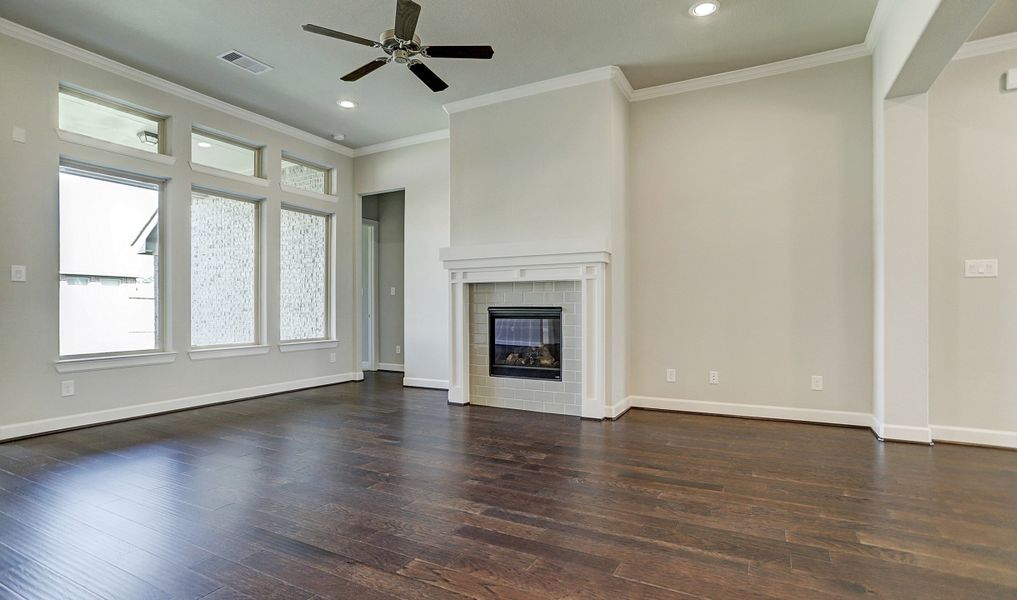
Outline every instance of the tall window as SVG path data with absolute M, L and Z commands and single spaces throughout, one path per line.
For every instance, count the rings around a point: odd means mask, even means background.
M 281 163 L 281 184 L 287 186 L 307 191 L 323 194 L 331 194 L 331 180 L 332 170 L 290 157 L 284 153 Z
M 252 345 L 258 343 L 259 235 L 259 202 L 193 189 L 191 207 L 191 346 L 198 347 Z
M 157 180 L 138 178 L 90 168 L 63 165 L 59 175 L 59 237 L 60 241 L 59 292 L 59 343 L 61 356 L 126 353 L 160 349 L 159 320 L 159 217 L 161 186 Z
M 281 262 L 280 285 L 280 339 L 286 341 L 324 339 L 328 337 L 329 257 L 329 218 L 322 215 L 285 208 L 281 210 L 280 257 Z
M 261 177 L 261 148 L 251 145 L 200 129 L 193 129 L 191 140 L 191 154 L 192 162 L 206 166 L 242 175 Z
M 58 119 L 60 129 L 82 135 L 152 153 L 159 153 L 164 145 L 162 140 L 165 118 L 158 116 L 121 104 L 69 88 L 61 88 L 59 95 Z

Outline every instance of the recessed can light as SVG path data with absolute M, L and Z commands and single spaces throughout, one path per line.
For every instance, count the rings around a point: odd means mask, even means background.
M 338 141 L 344 141 L 346 136 L 342 133 L 336 133 L 332 135 L 333 140 Z
M 697 2 L 690 7 L 689 11 L 692 16 L 701 17 L 709 16 L 715 13 L 719 10 L 719 2 L 715 0 L 709 0 L 711 1 Z
M 197 143 L 198 148 L 210 148 L 212 145 L 212 143 L 202 141 Z
M 347 100 L 343 99 L 344 100 L 337 100 L 337 104 L 340 108 L 349 110 L 357 108 L 357 103 L 351 100 Z

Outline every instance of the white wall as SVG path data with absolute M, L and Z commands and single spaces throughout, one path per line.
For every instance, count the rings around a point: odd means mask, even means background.
M 405 227 L 404 216 L 404 193 L 400 191 L 378 195 L 379 231 L 378 258 L 378 295 L 379 303 L 378 320 L 379 334 L 378 338 L 379 362 L 384 365 L 403 365 L 403 355 L 397 352 L 397 346 L 401 349 L 404 344 L 404 265 L 405 255 L 404 232 Z M 393 287 L 396 292 L 395 296 L 390 293 Z
M 1017 243 L 1017 180 L 1012 176 L 1014 151 L 1017 146 L 1017 94 L 1001 91 L 1001 75 L 1017 65 L 1017 51 L 1010 51 L 956 61 L 949 65 L 929 93 L 930 193 L 931 419 L 937 438 L 952 433 L 942 428 L 969 428 L 1009 432 L 1011 442 L 1017 444 Z M 963 279 L 963 260 L 977 258 L 999 258 L 1000 276 L 995 279 Z
M 630 206 L 629 393 L 635 396 L 866 414 L 870 413 L 872 340 L 870 60 L 865 58 L 782 75 L 635 103 L 631 107 Z M 825 376 L 825 392 L 810 391 L 811 375 Z M 677 368 L 678 383 L 665 383 L 665 369 Z M 708 371 L 720 371 L 720 385 L 708 385 Z M 823 419 L 823 414 L 792 412 L 785 416 Z M 664 401 L 658 407 L 691 408 Z
M 352 160 L 341 154 L 103 70 L 5 36 L 0 36 L 0 68 L 5 82 L 19 82 L 0 86 L 0 221 L 0 265 L 27 264 L 29 283 L 0 282 L 0 438 L 211 401 L 243 397 L 296 385 L 323 383 L 351 377 L 356 370 L 353 325 L 354 212 L 352 198 Z M 166 244 L 165 271 L 169 284 L 165 299 L 170 349 L 179 352 L 173 364 L 59 375 L 53 365 L 58 356 L 58 306 L 57 171 L 61 155 L 83 161 L 169 178 L 161 227 Z M 268 354 L 198 362 L 189 359 L 189 202 L 192 183 L 268 198 L 265 205 L 265 286 Z M 337 349 L 282 354 L 278 349 L 278 210 L 283 201 L 337 212 L 337 331 L 340 342 Z M 172 166 L 60 141 L 57 136 L 57 89 L 65 81 L 171 115 L 168 125 L 170 149 L 177 159 Z M 265 144 L 265 166 L 272 186 L 267 188 L 194 172 L 188 167 L 190 126 L 195 122 Z M 338 169 L 338 203 L 330 203 L 284 193 L 277 188 L 283 150 L 319 163 L 333 165 Z M 27 144 L 12 143 L 9 133 L 15 125 L 27 129 Z M 75 379 L 77 395 L 61 398 L 60 382 Z M 337 352 L 337 363 L 329 363 L 329 352 Z
M 354 188 L 358 196 L 402 189 L 405 193 L 405 217 L 404 303 L 404 350 L 405 384 L 426 387 L 447 387 L 448 371 L 448 276 L 438 257 L 438 249 L 449 245 L 449 141 L 441 140 L 359 157 L 354 160 L 355 180 Z

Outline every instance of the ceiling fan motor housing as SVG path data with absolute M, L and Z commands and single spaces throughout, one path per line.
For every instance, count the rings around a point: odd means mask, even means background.
M 397 37 L 394 29 L 390 29 L 383 32 L 380 37 L 380 43 L 383 50 L 390 56 L 392 61 L 402 64 L 408 63 L 415 56 L 421 53 L 421 42 L 419 37 L 415 35 L 411 41 L 402 40 Z

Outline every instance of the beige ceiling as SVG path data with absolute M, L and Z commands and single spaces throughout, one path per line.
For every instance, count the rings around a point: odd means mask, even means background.
M 354 85 L 338 81 L 338 77 L 379 55 L 372 49 L 301 32 L 300 24 L 313 23 L 370 38 L 393 25 L 395 0 L 2 0 L 0 16 L 199 91 L 325 137 L 337 131 L 347 135 L 346 145 L 357 147 L 448 127 L 442 104 L 498 90 L 612 64 L 620 66 L 636 89 L 744 68 L 863 42 L 877 0 L 721 0 L 722 10 L 711 18 L 695 19 L 687 13 L 692 0 L 425 0 L 417 31 L 426 44 L 492 44 L 496 53 L 492 61 L 432 59 L 427 63 L 452 86 L 438 95 L 429 91 L 404 68 L 391 63 Z M 229 49 L 238 49 L 276 68 L 263 76 L 253 76 L 215 58 Z M 334 103 L 341 96 L 361 102 L 357 111 L 340 111 Z

